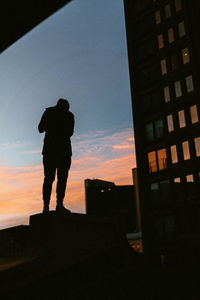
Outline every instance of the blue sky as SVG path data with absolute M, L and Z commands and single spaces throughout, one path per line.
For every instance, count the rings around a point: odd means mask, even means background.
M 42 160 L 41 152 L 43 137 L 36 129 L 45 108 L 56 104 L 58 98 L 63 97 L 68 99 L 76 119 L 75 133 L 72 139 L 73 149 L 73 159 L 77 161 L 86 158 L 98 157 L 103 161 L 114 160 L 134 152 L 133 143 L 133 133 L 127 52 L 123 4 L 122 0 L 74 0 L 50 17 L 1 54 L 0 59 L 0 103 L 1 107 L 0 118 L 0 166 L 8 168 L 33 167 L 40 164 Z M 87 177 L 87 167 L 83 176 Z

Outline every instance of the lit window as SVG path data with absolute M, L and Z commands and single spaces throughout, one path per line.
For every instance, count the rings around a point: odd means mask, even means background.
M 163 75 L 167 74 L 167 70 L 166 61 L 164 58 L 163 60 L 161 60 L 160 64 L 161 62 L 161 74 Z
M 174 179 L 174 183 L 180 183 L 181 182 L 181 178 L 179 177 L 175 178 Z
M 198 106 L 194 105 L 190 107 L 190 111 L 191 121 L 192 124 L 199 122 L 198 114 L 197 107 Z
M 174 41 L 174 32 L 173 28 L 169 28 L 171 29 L 168 29 L 168 39 L 169 43 L 175 42 Z
M 156 120 L 155 123 L 155 135 L 156 139 L 160 139 L 159 138 L 163 137 L 164 132 L 163 131 L 163 126 L 164 128 L 163 121 L 161 118 L 160 120 Z
M 163 170 L 167 168 L 167 158 L 166 149 L 164 148 L 157 151 L 158 160 L 158 164 L 159 170 Z
M 183 37 L 186 33 L 185 31 L 185 27 L 184 22 L 180 22 L 178 25 L 178 27 L 179 37 Z
M 164 95 L 165 101 L 166 103 L 170 101 L 170 93 L 169 86 L 165 86 L 167 87 L 164 87 Z
M 182 1 L 180 0 L 175 0 L 175 6 L 176 12 L 180 11 L 182 8 Z
M 151 123 L 147 123 L 145 126 L 146 137 L 147 141 L 153 141 L 154 139 L 153 125 L 152 121 Z
M 158 43 L 159 49 L 163 48 L 164 46 L 163 34 L 159 34 L 161 35 L 158 35 Z
M 169 132 L 175 131 L 174 130 L 173 116 L 172 115 L 168 115 L 167 117 L 168 131 Z
M 173 146 L 170 146 L 171 155 L 171 159 L 173 164 L 178 162 L 178 158 L 176 145 L 171 145 Z
M 182 54 L 183 64 L 186 64 L 190 62 L 190 59 L 189 52 L 188 48 L 184 48 L 183 50 L 182 48 Z
M 185 115 L 184 110 L 182 110 L 178 112 L 179 121 L 179 125 L 181 129 L 182 128 L 186 126 L 185 117 Z
M 190 154 L 189 145 L 188 141 L 186 141 L 182 143 L 183 154 L 184 160 L 186 160 L 190 159 Z
M 175 90 L 176 98 L 181 97 L 182 96 L 181 83 L 180 81 L 176 81 L 175 84 Z
M 186 181 L 189 182 L 194 182 L 194 178 L 193 174 L 190 174 L 186 176 Z
M 194 139 L 196 152 L 196 156 L 200 156 L 200 137 Z
M 191 74 L 190 76 L 186 77 L 186 83 L 187 91 L 188 93 L 193 91 L 194 90 L 193 79 Z
M 156 24 L 160 24 L 161 22 L 161 18 L 160 11 L 156 11 L 155 14 L 155 16 Z
M 173 70 L 177 69 L 178 65 L 178 59 L 176 54 L 173 54 L 171 58 L 171 66 L 172 70 Z
M 156 156 L 156 152 L 154 150 L 153 152 L 149 152 L 148 155 L 149 171 L 151 173 L 156 172 L 157 170 Z
M 166 18 L 169 18 L 171 15 L 171 11 L 170 4 L 166 4 L 168 5 L 165 5 L 165 14 Z

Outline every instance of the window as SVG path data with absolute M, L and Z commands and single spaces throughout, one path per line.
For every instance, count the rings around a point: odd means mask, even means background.
M 157 171 L 157 167 L 156 156 L 156 152 L 154 151 L 150 152 L 148 154 L 149 172 L 150 173 L 152 173 Z
M 161 22 L 161 18 L 160 11 L 156 11 L 155 14 L 155 16 L 156 24 L 160 24 Z
M 178 58 L 176 54 L 173 54 L 171 58 L 171 66 L 172 70 L 174 70 L 178 68 Z
M 174 183 L 180 183 L 181 182 L 181 178 L 179 177 L 175 178 L 174 179 Z
M 175 7 L 177 13 L 179 11 L 182 10 L 182 1 L 180 0 L 175 0 Z
M 166 216 L 164 219 L 165 235 L 166 239 L 169 240 L 173 239 L 174 238 L 175 226 L 175 220 L 173 216 Z
M 171 11 L 170 4 L 166 4 L 168 5 L 165 5 L 165 14 L 166 18 L 169 18 L 171 15 Z
M 168 31 L 168 39 L 169 43 L 175 42 L 174 41 L 174 32 L 173 28 L 169 28 Z
M 195 144 L 196 156 L 200 156 L 200 137 L 198 137 L 194 139 Z
M 172 115 L 168 115 L 167 118 L 168 132 L 170 132 L 174 131 L 174 130 L 173 116 Z
M 191 121 L 192 124 L 199 122 L 198 114 L 197 107 L 198 106 L 194 105 L 190 107 L 190 111 Z
M 166 150 L 167 149 L 163 148 L 156 151 L 149 152 L 148 154 L 149 172 L 150 173 L 157 172 L 159 170 L 163 170 L 167 168 L 167 157 Z
M 190 174 L 186 176 L 186 182 L 194 182 L 194 178 L 193 174 Z
M 183 156 L 184 160 L 186 160 L 190 159 L 190 154 L 189 145 L 188 141 L 184 141 L 186 142 L 182 142 Z
M 182 48 L 182 54 L 183 64 L 186 64 L 190 62 L 190 59 L 189 52 L 188 48 L 184 48 L 183 50 Z
M 158 166 L 159 170 L 163 170 L 167 168 L 167 158 L 166 149 L 164 148 L 162 149 L 161 149 L 157 151 L 158 161 Z
M 154 140 L 154 136 L 153 123 L 151 122 L 152 123 L 147 123 L 145 126 L 146 137 L 147 141 L 152 141 Z
M 164 127 L 163 124 L 163 120 L 161 119 L 157 120 L 156 120 L 154 124 L 155 126 L 155 138 L 158 139 L 162 137 L 163 137 L 164 133 L 163 128 Z
M 164 46 L 163 34 L 159 34 L 161 35 L 158 35 L 158 43 L 159 49 L 163 48 Z
M 172 164 L 177 163 L 178 163 L 178 158 L 176 145 L 172 145 L 171 147 L 170 145 L 171 156 Z
M 185 117 L 185 115 L 184 110 L 182 110 L 178 112 L 179 121 L 179 125 L 181 129 L 182 128 L 186 126 Z
M 165 86 L 167 87 L 164 87 L 164 98 L 166 103 L 170 101 L 170 93 L 169 86 Z
M 176 98 L 181 97 L 182 96 L 181 83 L 180 81 L 176 81 L 175 84 L 175 90 Z
M 163 61 L 162 59 L 160 63 L 161 65 L 161 74 L 163 75 L 167 74 L 167 68 L 166 61 L 164 58 Z
M 152 141 L 156 139 L 158 139 L 162 137 L 163 137 L 164 133 L 163 126 L 164 128 L 163 121 L 162 119 L 158 119 L 160 120 L 156 120 L 152 122 L 146 124 L 145 127 L 146 137 L 147 141 Z
M 179 38 L 180 37 L 182 37 L 186 34 L 184 22 L 180 22 L 178 25 Z
M 194 89 L 193 80 L 192 75 L 188 76 L 186 78 L 186 83 L 187 91 L 188 93 L 193 91 Z

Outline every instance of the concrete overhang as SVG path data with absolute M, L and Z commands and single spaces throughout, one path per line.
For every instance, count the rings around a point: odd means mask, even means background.
M 71 0 L 36 0 L 3 0 L 0 6 L 0 53 L 2 52 L 20 38 L 40 23 L 55 12 L 71 1 Z

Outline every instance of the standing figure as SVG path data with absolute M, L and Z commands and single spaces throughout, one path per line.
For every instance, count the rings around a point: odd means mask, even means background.
M 61 212 L 71 212 L 63 206 L 63 200 L 64 200 L 68 174 L 71 164 L 71 159 L 72 153 L 71 142 L 70 138 L 73 134 L 74 130 L 74 116 L 69 110 L 69 102 L 64 99 L 59 99 L 56 105 L 52 107 L 47 108 L 42 116 L 41 120 L 38 126 L 38 129 L 40 133 L 46 132 L 45 133 L 44 143 L 42 152 L 43 156 L 44 173 L 43 194 L 43 198 L 44 204 L 43 213 L 48 213 L 51 195 L 53 181 L 55 180 L 56 170 L 57 172 L 57 188 L 56 186 L 57 202 L 56 211 Z

